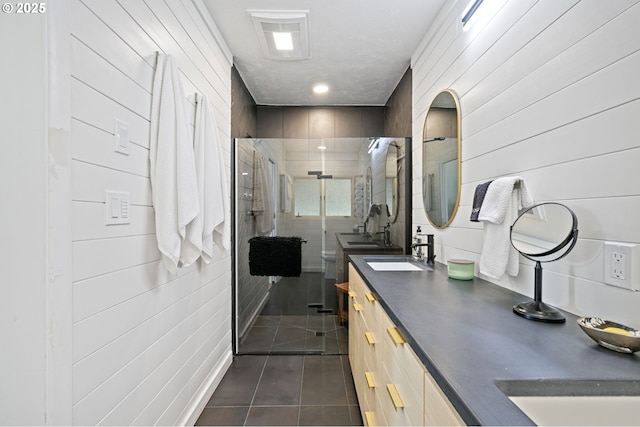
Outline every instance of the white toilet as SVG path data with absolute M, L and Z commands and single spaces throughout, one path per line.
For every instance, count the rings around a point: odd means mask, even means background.
M 335 251 L 321 251 L 321 257 L 324 262 L 325 279 L 336 279 L 336 258 Z

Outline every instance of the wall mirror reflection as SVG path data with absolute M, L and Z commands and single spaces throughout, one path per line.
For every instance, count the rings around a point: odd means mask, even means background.
M 385 165 L 385 196 L 386 202 L 389 212 L 389 221 L 392 223 L 396 221 L 398 213 L 399 193 L 399 176 L 401 165 L 399 162 L 401 155 L 400 147 L 394 140 L 387 146 L 387 151 Z
M 460 195 L 460 142 L 461 138 L 460 129 L 460 111 L 459 100 L 454 92 L 447 89 L 436 96 L 428 110 L 424 125 L 422 142 L 422 188 L 424 208 L 428 219 L 435 228 L 443 228 L 448 226 L 455 216 L 458 207 Z

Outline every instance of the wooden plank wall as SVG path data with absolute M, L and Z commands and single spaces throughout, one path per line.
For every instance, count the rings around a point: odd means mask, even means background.
M 199 1 L 92 0 L 71 0 L 72 148 L 73 348 L 73 425 L 181 424 L 190 422 L 228 366 L 231 356 L 231 264 L 229 255 L 218 250 L 211 264 L 198 263 L 181 271 L 174 278 L 162 268 L 156 240 L 149 174 L 149 127 L 152 85 L 155 65 L 155 51 L 173 55 L 178 63 L 192 118 L 194 92 L 205 95 L 212 104 L 224 153 L 226 172 L 229 177 L 230 149 L 231 61 L 223 41 L 221 45 L 210 32 L 211 18 L 199 14 Z M 104 226 L 105 190 L 125 191 L 131 194 L 131 225 Z M 129 128 L 130 156 L 113 152 L 114 118 L 125 121 Z
M 640 28 L 635 24 L 640 17 L 640 5 L 636 0 L 626 2 L 506 0 L 498 1 L 496 10 L 485 10 L 486 18 L 464 33 L 459 22 L 466 1 L 447 1 L 412 58 L 413 76 L 413 133 L 415 142 L 419 140 L 428 107 L 437 94 L 445 88 L 452 88 L 460 98 L 462 113 L 462 188 L 460 209 L 451 226 L 443 230 L 433 230 L 425 217 L 421 194 L 422 156 L 420 144 L 413 145 L 413 226 L 422 225 L 423 231 L 435 233 L 437 259 L 443 263 L 449 258 L 466 258 L 479 261 L 483 238 L 482 224 L 469 221 L 474 189 L 480 183 L 502 176 L 518 175 L 524 178 L 536 201 L 554 201 L 566 204 L 574 210 L 579 219 L 580 239 L 573 252 L 561 261 L 544 265 L 544 300 L 580 315 L 597 315 L 640 327 L 640 293 L 604 285 L 603 250 L 605 241 L 640 243 L 637 214 L 640 203 L 640 143 L 637 137 L 640 132 L 640 88 L 636 76 L 640 66 Z M 500 285 L 531 296 L 533 290 L 533 265 L 522 259 L 520 274 L 514 278 L 506 277 L 499 281 Z M 484 3 L 479 11 L 492 4 Z

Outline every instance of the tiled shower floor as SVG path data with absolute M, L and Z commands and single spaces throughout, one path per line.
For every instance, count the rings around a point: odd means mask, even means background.
M 246 337 L 240 345 L 240 353 L 244 354 L 251 353 L 263 354 L 290 353 L 297 353 L 348 354 L 348 328 L 336 323 L 337 315 L 319 315 L 259 315 Z
M 238 426 L 261 425 L 326 425 L 363 425 L 352 379 L 347 355 L 245 355 L 234 357 L 233 363 L 197 421 L 195 425 L 219 425 Z
M 238 354 L 348 354 L 348 327 L 336 323 L 338 308 L 338 294 L 334 285 L 336 280 L 326 279 L 320 272 L 303 272 L 300 277 L 286 277 L 271 286 L 268 300 L 260 315 L 256 317 L 251 327 L 242 338 L 238 350 Z

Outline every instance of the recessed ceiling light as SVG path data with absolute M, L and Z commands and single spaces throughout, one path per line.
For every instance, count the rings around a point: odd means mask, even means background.
M 313 87 L 313 92 L 317 94 L 322 94 L 328 92 L 329 89 L 327 85 L 323 84 L 318 84 Z
M 328 147 L 322 145 L 317 147 L 319 150 L 326 150 L 327 148 Z

